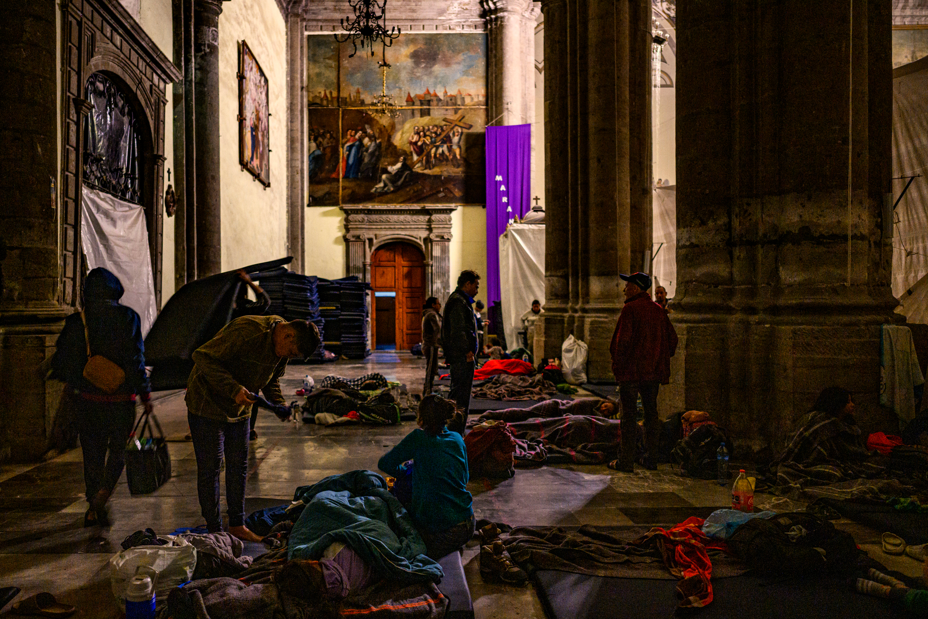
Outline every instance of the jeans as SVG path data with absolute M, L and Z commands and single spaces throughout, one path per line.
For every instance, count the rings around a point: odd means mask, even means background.
M 423 346 L 423 354 L 426 360 L 426 373 L 422 396 L 424 397 L 432 393 L 434 377 L 437 372 L 438 366 L 438 346 Z
M 475 369 L 475 365 L 474 361 L 451 362 L 450 367 L 451 382 L 450 393 L 450 397 L 463 412 L 465 425 L 466 424 L 471 396 L 471 391 Z M 463 427 L 459 433 L 463 434 Z
M 188 410 L 188 418 L 197 464 L 197 487 L 201 512 L 206 521 L 209 532 L 218 532 L 222 530 L 222 518 L 220 512 L 219 468 L 224 456 L 226 465 L 225 477 L 229 527 L 244 526 L 244 499 L 246 480 L 250 425 L 247 419 L 235 423 L 219 422 L 194 414 Z
M 656 463 L 660 431 L 660 425 L 657 408 L 657 397 L 660 383 L 656 381 L 645 381 L 643 382 L 624 382 L 620 384 L 620 397 L 622 409 L 621 416 L 621 427 L 622 447 L 620 457 L 620 464 L 628 467 L 632 467 L 636 458 L 637 438 L 637 399 L 640 392 L 644 411 L 644 419 L 645 441 L 647 452 L 646 458 L 652 463 Z M 627 428 L 634 428 L 634 431 L 627 431 Z
M 427 548 L 427 556 L 436 561 L 451 553 L 459 550 L 473 537 L 475 530 L 475 518 L 472 514 L 469 519 L 442 531 L 434 532 L 420 531 Z
M 125 466 L 125 449 L 135 421 L 135 402 L 121 402 L 105 403 L 83 400 L 79 396 L 75 398 L 76 411 L 80 441 L 83 457 L 85 487 L 88 503 L 101 490 L 112 493 L 121 476 Z

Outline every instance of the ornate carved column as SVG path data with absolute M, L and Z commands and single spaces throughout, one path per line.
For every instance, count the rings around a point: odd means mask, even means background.
M 884 247 L 882 216 L 890 189 L 891 137 L 891 0 L 806 2 L 790 0 L 771 7 L 731 0 L 694 0 L 678 4 L 678 256 L 678 280 L 674 318 L 683 341 L 679 351 L 685 377 L 685 407 L 710 411 L 744 446 L 775 446 L 824 386 L 835 384 L 851 390 L 858 405 L 858 421 L 867 432 L 878 416 L 880 324 L 894 321 L 889 267 L 892 255 Z M 814 69 L 800 59 L 815 56 Z
M 610 379 L 611 369 L 608 346 L 622 302 L 619 274 L 646 269 L 645 252 L 650 249 L 651 223 L 650 162 L 650 3 L 646 0 L 588 0 L 576 3 L 559 0 L 544 0 L 545 21 L 546 189 L 548 212 L 546 218 L 546 314 L 543 325 L 545 357 L 557 356 L 563 339 L 571 332 L 590 346 L 588 373 L 595 379 Z
M 222 0 L 194 0 L 195 109 L 196 123 L 194 128 L 196 189 L 196 239 L 197 277 L 201 278 L 221 272 L 221 202 L 219 110 L 219 16 L 222 11 Z

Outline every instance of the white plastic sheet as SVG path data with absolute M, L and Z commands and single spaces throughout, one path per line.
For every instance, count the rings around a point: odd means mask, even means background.
M 657 279 L 656 284 L 666 287 L 668 299 L 674 296 L 677 283 L 676 276 L 676 186 L 656 187 L 653 191 L 653 248 L 652 275 Z
M 532 301 L 537 299 L 544 305 L 545 293 L 545 226 L 537 224 L 512 224 L 499 240 L 501 297 L 504 331 L 507 345 L 510 350 L 517 348 L 521 345 L 518 333 L 522 328 L 521 317 L 523 313 L 531 308 Z M 533 349 L 533 342 L 529 342 L 529 349 Z
M 912 324 L 928 324 L 928 276 L 925 276 L 920 279 L 910 288 L 902 293 L 899 297 L 900 305 L 896 308 L 896 312 L 906 316 L 906 322 Z
M 147 334 L 156 317 L 156 303 L 144 207 L 120 200 L 108 194 L 84 187 L 82 205 L 81 238 L 84 253 L 90 270 L 102 266 L 117 276 L 125 289 L 125 293 L 120 302 L 139 313 L 143 337 Z
M 928 273 L 928 94 L 928 58 L 903 66 L 893 71 L 893 115 L 892 174 L 894 178 L 922 175 L 914 180 L 895 210 L 894 216 L 895 226 L 893 242 L 892 293 L 898 298 Z M 893 201 L 897 200 L 906 186 L 907 179 L 893 180 Z
M 160 537 L 170 541 L 166 546 L 138 546 L 124 550 L 110 558 L 109 563 L 111 586 L 118 605 L 122 606 L 125 599 L 128 584 L 137 573 L 149 576 L 152 581 L 158 600 L 166 600 L 170 591 L 191 579 L 196 566 L 197 554 L 195 547 L 183 538 L 168 535 Z

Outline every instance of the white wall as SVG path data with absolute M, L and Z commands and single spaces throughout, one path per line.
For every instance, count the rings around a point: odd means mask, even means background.
M 219 23 L 220 42 L 219 49 L 220 90 L 221 202 L 222 269 L 228 270 L 288 255 L 287 238 L 287 57 L 286 24 L 274 0 L 237 0 L 224 3 Z M 239 43 L 242 39 L 246 42 L 268 78 L 270 109 L 270 185 L 267 189 L 242 168 L 239 161 L 238 83 Z
M 173 17 L 171 0 L 135 0 L 135 4 L 139 6 L 139 23 L 166 56 L 173 61 Z M 174 292 L 174 276 L 175 272 L 174 255 L 174 219 L 164 216 L 163 221 L 162 273 L 162 307 Z M 173 169 L 173 87 L 170 83 L 166 87 L 167 102 L 165 109 L 164 155 L 166 159 L 163 186 L 166 190 L 169 182 L 167 171 L 171 169 L 171 179 L 175 177 Z
M 337 207 L 326 208 L 322 207 L 314 207 L 305 209 L 305 238 L 306 242 L 305 271 L 306 275 L 313 275 L 328 279 L 337 279 L 347 276 L 345 243 L 343 239 L 344 230 L 343 221 L 344 212 Z
M 454 289 L 458 276 L 462 270 L 469 269 L 476 270 L 481 276 L 482 287 L 477 297 L 486 303 L 486 224 L 486 208 L 470 206 L 458 208 L 452 215 L 452 238 L 450 244 L 450 286 Z

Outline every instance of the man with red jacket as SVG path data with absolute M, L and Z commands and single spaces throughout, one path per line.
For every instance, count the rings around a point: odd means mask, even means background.
M 619 275 L 626 283 L 624 290 L 625 304 L 619 317 L 610 347 L 613 374 L 620 386 L 622 438 L 621 458 L 609 467 L 624 472 L 633 472 L 636 452 L 637 432 L 637 400 L 640 393 L 643 405 L 647 453 L 642 463 L 648 470 L 655 470 L 660 428 L 657 407 L 658 385 L 668 383 L 670 375 L 670 358 L 675 354 L 678 338 L 665 310 L 651 299 L 647 291 L 651 286 L 650 275 L 639 272 L 629 275 Z

